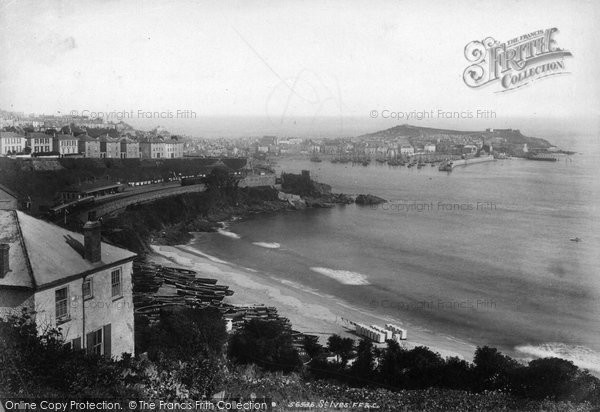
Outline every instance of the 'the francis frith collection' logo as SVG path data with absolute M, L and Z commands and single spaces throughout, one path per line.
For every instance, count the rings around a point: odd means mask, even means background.
M 572 56 L 570 52 L 558 47 L 554 36 L 558 31 L 557 27 L 544 30 L 540 30 L 514 38 L 506 42 L 501 43 L 489 37 L 481 41 L 473 41 L 467 44 L 464 51 L 465 57 L 471 64 L 464 70 L 463 77 L 465 84 L 472 88 L 477 88 L 494 83 L 498 83 L 502 86 L 500 92 L 516 89 L 526 85 L 533 81 L 549 76 L 557 75 L 566 73 L 564 58 Z

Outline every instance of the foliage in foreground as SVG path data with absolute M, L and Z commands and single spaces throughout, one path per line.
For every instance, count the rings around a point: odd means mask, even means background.
M 407 350 L 390 343 L 387 349 L 377 350 L 369 341 L 361 341 L 357 348 L 347 339 L 334 337 L 329 340 L 329 348 L 323 348 L 311 339 L 304 340 L 305 354 L 313 359 L 302 367 L 287 328 L 277 323 L 260 320 L 251 321 L 231 338 L 229 351 L 231 357 L 244 365 L 235 365 L 226 359 L 222 351 L 227 336 L 218 311 L 186 309 L 162 314 L 158 323 L 146 325 L 138 335 L 145 338 L 141 348 L 147 353 L 137 358 L 126 356 L 119 361 L 65 348 L 59 331 L 51 329 L 39 334 L 32 318 L 26 313 L 0 321 L 0 397 L 19 395 L 73 398 L 96 397 L 143 399 L 170 401 L 210 398 L 221 391 L 231 396 L 269 397 L 278 405 L 274 410 L 294 410 L 297 402 L 313 403 L 326 402 L 376 404 L 379 411 L 413 410 L 435 411 L 498 410 L 591 411 L 597 408 L 597 399 L 589 396 L 596 393 L 598 380 L 568 362 L 554 359 L 540 359 L 523 366 L 492 348 L 478 348 L 473 365 L 452 358 L 445 359 L 423 347 Z M 272 355 L 262 368 L 255 365 L 252 358 L 261 358 L 268 353 Z M 336 355 L 337 360 L 327 361 L 328 355 Z M 550 391 L 554 399 L 547 398 Z
M 258 397 L 269 396 L 278 406 L 275 410 L 285 411 L 296 410 L 310 410 L 306 408 L 293 409 L 297 402 L 315 403 L 331 401 L 350 404 L 363 402 L 377 405 L 380 409 L 370 409 L 381 411 L 547 411 L 551 412 L 578 411 L 593 411 L 597 409 L 588 403 L 574 403 L 566 401 L 538 400 L 523 399 L 500 391 L 485 391 L 477 394 L 465 391 L 434 388 L 419 390 L 399 390 L 393 391 L 381 388 L 356 388 L 337 382 L 321 380 L 308 380 L 298 374 L 289 374 L 266 372 L 254 366 L 247 366 L 230 371 L 226 385 L 228 393 L 245 397 L 254 394 Z M 355 407 L 341 410 L 369 410 Z M 316 408 L 311 410 L 321 410 Z
M 472 364 L 456 357 L 443 358 L 426 347 L 404 348 L 394 341 L 388 341 L 386 348 L 376 349 L 370 341 L 361 340 L 357 348 L 351 339 L 343 339 L 334 335 L 328 341 L 328 351 L 337 356 L 339 362 L 329 362 L 325 357 L 326 350 L 310 349 L 319 355 L 313 357 L 308 366 L 309 373 L 316 378 L 335 379 L 355 386 L 372 387 L 383 387 L 395 390 L 402 389 L 411 390 L 433 388 L 441 388 L 479 393 L 487 391 L 498 391 L 519 397 L 539 400 L 548 399 L 560 401 L 585 402 L 600 405 L 600 380 L 592 375 L 586 370 L 582 370 L 569 361 L 557 358 L 536 359 L 524 365 L 490 347 L 478 347 Z M 346 365 L 351 357 L 353 361 L 350 367 Z

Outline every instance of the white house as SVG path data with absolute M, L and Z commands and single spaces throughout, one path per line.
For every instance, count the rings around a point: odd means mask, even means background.
M 53 150 L 59 153 L 61 157 L 67 155 L 76 155 L 79 151 L 79 147 L 78 138 L 72 135 L 64 134 L 59 134 L 53 137 Z
M 183 158 L 183 143 L 174 138 L 171 138 L 164 141 L 165 153 L 165 158 Z
M 402 145 L 400 148 L 400 152 L 401 154 L 406 156 L 410 156 L 414 155 L 415 151 L 414 152 L 414 147 L 410 145 Z
M 66 343 L 74 348 L 109 356 L 119 357 L 124 353 L 134 353 L 134 314 L 132 296 L 132 261 L 135 256 L 132 252 L 101 242 L 100 222 L 86 222 L 83 234 L 72 232 L 15 210 L 0 210 L 0 317 L 11 313 L 20 312 L 23 307 L 34 312 L 37 326 L 41 330 L 51 327 L 60 328 Z
M 28 143 L 31 149 L 31 153 L 45 153 L 53 151 L 53 136 L 47 134 L 36 132 L 32 132 L 27 135 Z
M 436 150 L 436 145 L 432 143 L 428 143 L 424 145 L 424 152 L 429 153 L 434 153 Z
M 26 136 L 22 135 L 12 132 L 0 132 L 0 155 L 14 154 L 23 152 L 26 146 Z

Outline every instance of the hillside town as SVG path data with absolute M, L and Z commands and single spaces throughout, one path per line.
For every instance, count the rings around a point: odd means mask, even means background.
M 237 138 L 206 138 L 195 136 L 174 135 L 164 128 L 159 126 L 149 131 L 137 130 L 123 121 L 115 122 L 81 116 L 50 116 L 0 111 L 0 155 L 16 158 L 41 157 L 169 159 L 187 157 L 253 157 L 257 158 L 299 156 L 315 158 L 326 157 L 334 162 L 376 160 L 383 162 L 416 156 L 471 156 L 483 151 L 496 157 L 512 156 L 525 157 L 532 153 L 558 151 L 543 139 L 525 137 L 518 129 L 488 129 L 478 132 L 457 131 L 400 125 L 380 132 L 352 137 L 325 138 L 317 137 L 304 138 L 289 136 L 248 136 Z

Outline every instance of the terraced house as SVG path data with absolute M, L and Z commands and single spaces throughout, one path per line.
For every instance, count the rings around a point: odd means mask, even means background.
M 122 137 L 120 141 L 120 152 L 121 158 L 140 158 L 140 152 L 139 143 L 130 139 L 126 137 Z
M 115 138 L 106 135 L 99 138 L 100 144 L 100 157 L 105 158 L 120 158 L 120 143 L 119 139 Z
M 164 144 L 165 148 L 165 157 L 170 158 L 183 158 L 183 142 L 178 141 L 176 138 L 172 138 L 165 140 Z
M 43 133 L 36 132 L 32 132 L 27 135 L 28 144 L 31 149 L 31 153 L 47 153 L 53 151 L 53 136 Z
M 0 210 L 0 316 L 20 312 L 23 307 L 34 312 L 37 325 L 40 330 L 50 327 L 60 327 L 66 343 L 74 348 L 105 355 L 118 357 L 125 353 L 134 353 L 134 321 L 131 278 L 134 253 L 101 242 L 99 222 L 86 222 L 83 234 L 74 233 L 49 223 L 34 218 L 18 210 Z
M 78 142 L 78 138 L 72 135 L 64 134 L 58 134 L 53 137 L 53 151 L 57 152 L 61 156 L 77 155 L 79 153 Z
M 78 136 L 78 140 L 79 152 L 88 158 L 100 158 L 100 141 L 86 134 Z
M 147 159 L 157 159 L 166 157 L 165 143 L 163 140 L 156 138 L 150 138 L 144 140 L 140 142 L 140 150 L 142 158 Z
M 14 154 L 21 153 L 25 150 L 26 144 L 26 136 L 22 135 L 12 132 L 0 132 L 0 154 L 4 156 Z

